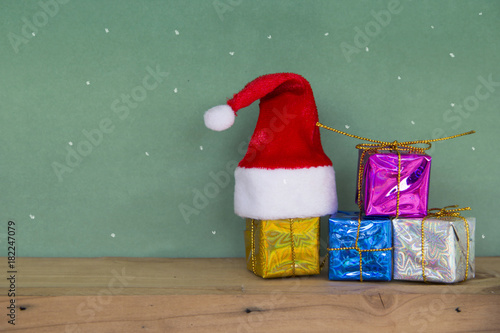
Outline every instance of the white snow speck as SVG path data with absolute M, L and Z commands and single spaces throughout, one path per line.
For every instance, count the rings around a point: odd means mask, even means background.
M 328 32 L 323 35 L 327 36 L 329 35 L 329 34 Z
M 34 220 L 35 218 L 35 216 L 31 214 L 29 215 L 30 219 Z
M 346 124 L 345 127 L 347 129 L 351 128 L 350 127 L 350 126 Z
M 177 93 L 178 91 L 178 89 L 176 88 L 174 88 L 174 93 Z
M 475 151 L 475 147 L 472 147 L 472 150 Z
M 455 103 L 450 103 L 450 106 L 453 107 L 455 106 Z
M 90 85 L 90 81 L 86 81 L 86 85 Z
M 273 37 L 270 35 L 268 35 L 267 38 L 270 39 Z
M 433 25 L 429 26 L 432 28 L 430 29 L 434 29 L 434 26 Z
M 481 236 L 483 240 L 485 237 L 485 235 L 483 234 Z
M 230 55 L 233 56 L 235 52 L 233 51 L 229 52 Z
M 111 236 L 113 238 L 116 236 L 115 233 L 111 233 L 110 237 Z
M 215 235 L 216 233 L 215 229 L 213 232 L 212 230 L 212 234 Z
M 365 47 L 365 51 L 368 52 L 369 52 L 369 48 L 367 47 Z
M 449 53 L 450 57 L 454 58 L 455 57 L 454 53 Z
M 179 31 L 178 30 L 174 30 L 175 35 L 179 35 Z
M 70 141 L 67 143 L 71 146 L 73 146 L 73 142 L 71 141 Z
M 400 80 L 401 80 L 401 76 L 398 76 L 397 79 Z
M 411 124 L 414 125 L 415 125 L 415 123 L 412 119 L 411 121 Z
M 36 36 L 35 32 L 32 32 L 32 36 Z
M 483 13 L 481 12 L 477 15 L 482 16 Z
M 146 154 L 144 155 L 149 156 L 149 153 L 147 152 L 144 153 Z
M 109 33 L 109 29 L 107 28 L 105 28 L 105 33 Z
M 198 147 L 201 149 L 199 150 L 203 150 L 203 146 Z
M 287 180 L 285 179 L 283 179 L 283 183 L 286 185 L 287 184 Z

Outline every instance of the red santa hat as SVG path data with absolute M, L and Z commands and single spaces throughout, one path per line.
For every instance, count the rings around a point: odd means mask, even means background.
M 225 130 L 233 125 L 237 111 L 260 99 L 260 111 L 255 130 L 249 144 L 247 152 L 235 171 L 235 184 L 234 203 L 235 213 L 241 217 L 260 219 L 279 219 L 313 217 L 336 213 L 338 205 L 334 171 L 331 160 L 326 156 L 321 145 L 319 129 L 316 125 L 318 118 L 314 97 L 309 83 L 302 76 L 291 73 L 278 73 L 261 76 L 249 83 L 226 104 L 214 107 L 205 112 L 204 117 L 205 125 L 212 130 L 219 131 Z

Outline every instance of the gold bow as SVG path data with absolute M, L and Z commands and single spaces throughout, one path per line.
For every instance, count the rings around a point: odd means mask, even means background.
M 461 211 L 471 210 L 471 208 L 470 207 L 458 208 L 460 206 L 456 205 L 451 205 L 440 209 L 441 208 L 433 208 L 428 210 L 428 216 L 431 217 L 442 217 L 446 216 L 451 217 L 459 217 Z

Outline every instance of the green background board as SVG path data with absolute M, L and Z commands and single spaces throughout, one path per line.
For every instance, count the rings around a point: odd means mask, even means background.
M 500 1 L 253 1 L 243 0 L 189 1 L 58 1 L 7 1 L 0 4 L 0 133 L 1 137 L 0 162 L 2 192 L 0 222 L 0 254 L 7 255 L 7 224 L 10 219 L 16 222 L 16 255 L 59 257 L 116 256 L 190 257 L 244 256 L 244 220 L 233 213 L 234 166 L 242 157 L 258 116 L 258 102 L 240 111 L 233 127 L 223 132 L 212 132 L 203 125 L 203 112 L 223 102 L 260 74 L 295 71 L 309 80 L 314 92 L 321 122 L 332 127 L 369 138 L 392 141 L 438 138 L 475 129 L 476 134 L 433 145 L 430 196 L 431 208 L 454 204 L 473 207 L 468 215 L 477 217 L 476 252 L 479 256 L 500 255 L 497 204 L 499 196 L 498 155 L 500 88 Z M 321 129 L 324 150 L 333 161 L 336 172 L 340 209 L 353 211 L 359 141 Z M 231 174 L 229 184 L 215 182 L 213 175 Z M 325 248 L 327 218 L 322 219 L 322 241 Z

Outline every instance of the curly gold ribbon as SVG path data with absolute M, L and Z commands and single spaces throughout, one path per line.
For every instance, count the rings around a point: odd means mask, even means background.
M 358 251 L 359 256 L 360 278 L 361 283 L 363 280 L 362 273 L 363 275 L 362 264 L 362 253 L 365 252 L 373 252 L 384 251 L 388 251 L 393 249 L 393 247 L 386 248 L 380 249 L 360 249 L 358 245 L 359 238 L 360 234 L 361 218 L 361 212 L 359 212 L 358 217 L 358 222 L 356 238 L 355 245 L 352 247 L 331 248 L 327 248 L 327 251 L 351 250 L 355 250 Z
M 368 151 L 375 151 L 382 150 L 395 151 L 398 156 L 398 169 L 397 180 L 396 203 L 396 219 L 399 215 L 400 190 L 401 172 L 401 152 L 413 152 L 423 154 L 424 152 L 432 147 L 432 142 L 435 142 L 447 140 L 475 133 L 473 130 L 464 133 L 442 138 L 427 140 L 419 140 L 399 142 L 397 141 L 389 142 L 370 139 L 348 133 L 329 127 L 317 122 L 316 126 L 350 137 L 365 141 L 372 142 L 371 144 L 365 143 L 356 145 L 356 148 L 362 151 L 359 161 L 358 174 L 357 195 L 359 208 L 362 210 L 364 197 L 361 196 L 361 190 L 363 182 L 364 170 L 363 162 L 365 155 Z M 420 144 L 427 146 L 422 147 L 414 146 Z
M 470 242 L 469 238 L 470 236 L 469 225 L 467 219 L 460 215 L 460 211 L 471 210 L 471 207 L 459 208 L 458 209 L 458 205 L 453 205 L 451 206 L 447 206 L 441 209 L 437 208 L 433 208 L 428 210 L 428 215 L 423 218 L 421 224 L 421 246 L 422 254 L 421 259 L 422 273 L 423 281 L 427 283 L 427 277 L 425 273 L 425 251 L 424 242 L 425 238 L 424 227 L 424 223 L 426 219 L 431 218 L 443 219 L 449 217 L 461 218 L 464 222 L 466 230 L 467 243 L 466 262 L 465 277 L 463 281 L 466 281 L 468 277 L 469 262 L 470 250 Z

